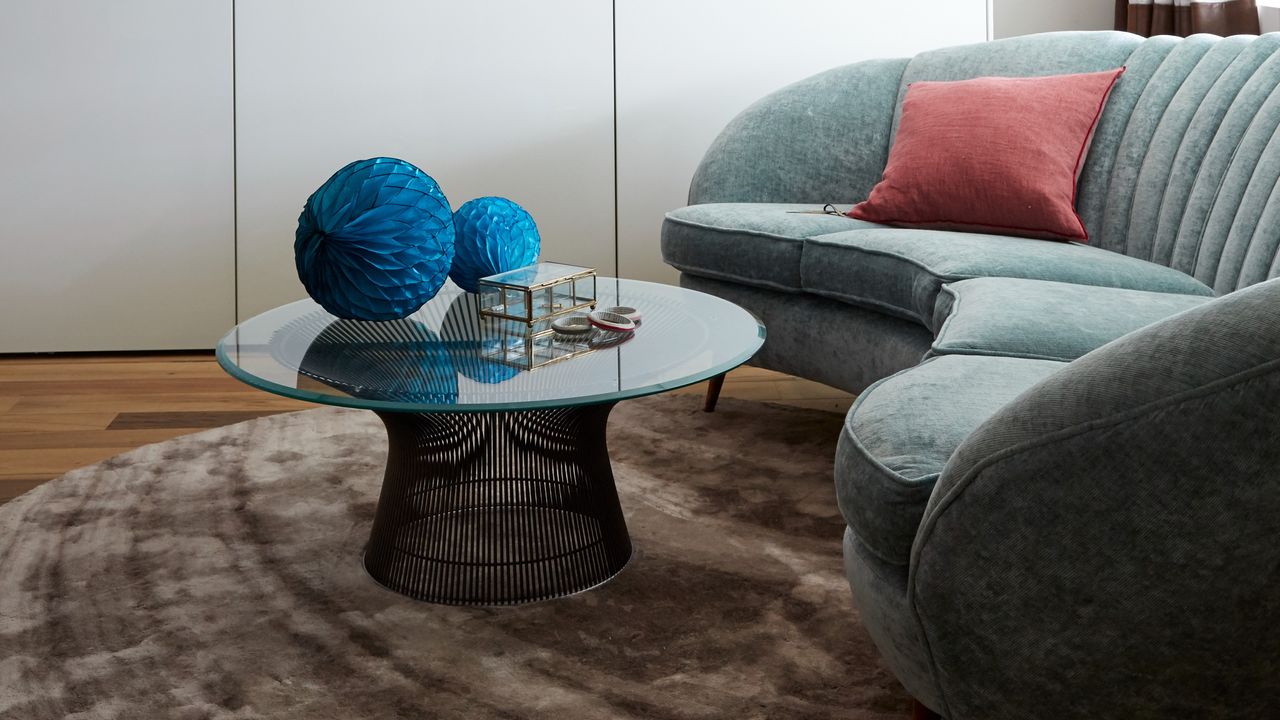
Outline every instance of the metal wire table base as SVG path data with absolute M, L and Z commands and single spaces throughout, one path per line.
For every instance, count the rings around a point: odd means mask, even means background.
M 512 412 L 423 414 L 378 412 L 388 431 L 389 449 L 385 476 L 364 561 L 368 573 L 383 586 L 416 599 L 437 603 L 494 605 L 530 602 L 572 594 L 606 582 L 625 567 L 632 551 L 608 456 L 605 431 L 611 404 Z

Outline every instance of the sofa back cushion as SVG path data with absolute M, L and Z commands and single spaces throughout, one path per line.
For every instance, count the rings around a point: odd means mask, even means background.
M 1088 236 L 1074 206 L 1076 186 L 1093 132 L 1110 92 L 1123 67 L 1105 71 L 1041 77 L 986 77 L 957 81 L 919 81 L 912 84 L 902 102 L 897 134 L 882 178 L 866 200 L 847 213 L 853 218 L 898 226 L 952 230 L 964 230 L 1049 239 L 1088 241 Z
M 900 100 L 908 84 L 919 80 L 957 80 L 988 75 L 1025 76 L 1097 71 L 1123 64 L 1128 70 L 1116 84 L 1100 121 L 1077 188 L 1077 208 L 1094 245 L 1179 269 L 1223 294 L 1280 275 L 1280 192 L 1272 193 L 1280 174 L 1280 141 L 1271 141 L 1280 123 L 1280 35 L 1143 39 L 1126 33 L 1048 33 L 929 52 L 914 57 L 904 71 L 899 90 Z
M 690 205 L 709 203 L 757 203 L 852 204 L 864 199 L 879 179 L 887 159 L 899 81 L 909 61 L 902 58 L 864 61 L 828 70 L 780 89 L 754 103 L 733 119 L 712 143 L 692 178 L 688 199 Z

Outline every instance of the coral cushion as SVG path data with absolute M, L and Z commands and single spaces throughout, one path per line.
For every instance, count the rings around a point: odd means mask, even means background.
M 1087 233 L 1074 208 L 1075 188 L 1095 127 L 1113 85 L 1124 71 L 1124 67 L 1102 72 L 1027 78 L 987 77 L 951 82 L 916 82 L 908 86 L 898 131 L 883 177 L 866 199 L 847 214 L 857 219 L 899 226 L 956 230 L 968 230 L 1051 239 L 1087 241 Z

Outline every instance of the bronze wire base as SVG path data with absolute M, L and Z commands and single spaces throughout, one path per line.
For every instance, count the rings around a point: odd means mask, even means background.
M 387 466 L 364 563 L 370 576 L 387 588 L 416 599 L 443 604 L 500 605 L 539 601 L 583 591 L 609 580 L 626 566 L 632 551 L 609 460 L 605 431 L 612 403 L 585 406 L 507 412 L 426 414 L 377 412 L 387 428 L 389 443 Z

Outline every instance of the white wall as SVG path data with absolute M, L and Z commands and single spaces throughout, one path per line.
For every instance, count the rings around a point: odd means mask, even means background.
M 1280 31 L 1280 0 L 1259 0 L 1260 31 L 1264 33 L 1275 32 Z
M 1110 30 L 1114 28 L 1115 0 L 992 0 L 993 38 L 997 39 L 1041 32 L 1068 30 Z
M 0 271 L 0 352 L 210 347 L 233 321 L 231 4 L 198 0 L 6 0 L 0 22 Z

